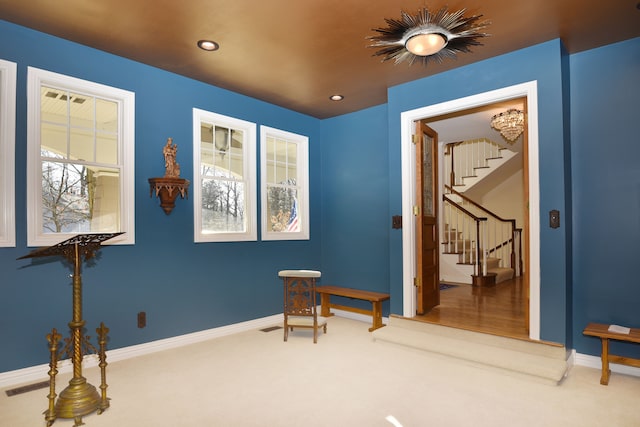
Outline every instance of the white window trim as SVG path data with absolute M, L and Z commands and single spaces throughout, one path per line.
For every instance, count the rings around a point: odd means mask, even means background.
M 15 130 L 16 108 L 16 81 L 17 67 L 16 63 L 0 59 L 0 187 L 0 210 L 4 213 L 0 222 L 0 247 L 15 247 L 16 243 L 15 232 Z
M 104 244 L 135 244 L 135 94 L 132 92 L 80 79 L 28 66 L 27 85 L 27 213 L 27 236 L 28 246 L 50 246 L 78 234 L 79 233 L 42 233 L 41 199 L 42 201 L 40 154 L 40 89 L 43 85 L 78 91 L 96 96 L 117 100 L 121 121 L 118 133 L 121 139 L 119 143 L 119 153 L 122 172 L 120 193 L 121 203 L 121 231 L 125 233 L 109 240 Z
M 309 139 L 305 136 L 265 126 L 260 126 L 261 173 L 261 238 L 263 241 L 278 240 L 308 240 L 310 235 L 309 192 L 309 160 L 308 149 Z M 292 142 L 296 143 L 297 149 L 297 165 L 298 175 L 297 184 L 299 191 L 297 200 L 299 208 L 298 213 L 300 220 L 300 231 L 296 232 L 276 232 L 270 231 L 267 204 L 267 160 L 266 155 L 267 149 L 266 144 L 268 136 L 285 139 Z
M 193 108 L 193 193 L 194 219 L 194 239 L 195 243 L 208 242 L 251 241 L 257 241 L 257 210 L 256 155 L 256 124 L 246 121 L 195 108 Z M 202 121 L 213 123 L 217 125 L 244 130 L 246 137 L 243 156 L 243 171 L 247 185 L 245 197 L 247 221 L 247 231 L 240 233 L 234 232 L 202 233 L 201 202 L 201 181 L 200 168 L 201 164 L 200 149 L 200 127 Z

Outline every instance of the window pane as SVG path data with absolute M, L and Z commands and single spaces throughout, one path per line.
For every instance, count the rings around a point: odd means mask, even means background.
M 287 182 L 290 183 L 295 184 L 297 181 L 297 165 L 295 164 L 290 164 L 288 165 L 287 174 Z
M 200 159 L 202 164 L 202 173 L 206 174 L 211 171 L 211 167 L 213 166 L 214 162 L 214 153 L 213 130 L 213 126 L 203 123 L 200 124 L 201 133 L 200 155 Z
M 91 212 L 91 232 L 116 232 L 121 230 L 120 205 L 120 193 L 121 181 L 119 169 L 113 168 L 100 168 L 94 170 L 90 169 L 90 188 L 93 190 L 90 192 Z
M 118 103 L 101 99 L 96 99 L 96 128 L 97 130 L 115 134 L 118 130 Z
M 94 135 L 92 131 L 84 129 L 72 129 L 70 131 L 70 144 L 69 157 L 73 160 L 78 160 L 91 162 L 95 161 L 94 156 Z
M 298 208 L 296 200 L 297 192 L 295 189 L 278 186 L 268 186 L 267 214 L 270 221 L 271 232 L 288 232 L 299 231 Z
M 282 184 L 287 182 L 287 174 L 286 165 L 281 163 L 280 163 L 276 165 L 275 170 L 275 182 L 278 183 Z
M 214 151 L 214 165 L 217 171 L 218 170 L 223 170 L 228 171 L 229 169 L 229 156 L 226 155 L 226 151 L 221 151 L 216 148 Z
M 68 106 L 66 100 L 68 97 L 67 92 L 45 86 L 41 86 L 41 119 L 44 121 L 67 125 L 68 123 Z
M 98 134 L 96 144 L 96 162 L 104 164 L 116 165 L 118 162 L 118 141 L 116 135 L 102 134 Z
M 86 167 L 80 164 L 49 161 L 42 161 L 42 199 L 43 233 L 105 232 L 113 232 L 120 230 L 119 169 L 94 169 Z
M 223 159 L 229 150 L 230 146 L 230 128 L 215 126 L 214 141 L 216 153 L 216 157 Z M 220 165 L 225 163 L 221 161 Z
M 53 153 L 62 158 L 67 158 L 67 144 L 68 140 L 67 127 L 49 123 L 45 123 L 43 122 L 41 126 L 41 151 L 47 151 Z
M 72 93 L 63 97 L 69 105 L 70 126 L 74 127 L 90 129 L 94 128 L 95 119 L 94 98 L 83 95 Z
M 244 232 L 246 229 L 244 218 L 245 218 L 244 205 L 244 184 L 240 182 L 232 181 L 204 179 L 202 182 L 201 199 L 202 213 L 202 232 Z
M 243 160 L 242 151 L 234 148 L 231 153 L 230 158 L 230 166 L 232 175 L 237 179 L 243 179 Z
M 297 162 L 297 144 L 289 142 L 287 144 L 287 162 L 290 164 L 296 164 Z

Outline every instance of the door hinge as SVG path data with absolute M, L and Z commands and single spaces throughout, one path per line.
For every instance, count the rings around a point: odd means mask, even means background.
M 413 207 L 413 212 L 414 216 L 418 216 L 419 214 L 419 206 L 415 205 Z
M 417 144 L 418 139 L 416 134 L 412 134 L 411 138 L 412 142 L 414 145 Z
M 413 282 L 413 283 L 415 287 L 419 287 L 421 286 L 420 281 L 421 280 L 417 277 L 414 277 Z

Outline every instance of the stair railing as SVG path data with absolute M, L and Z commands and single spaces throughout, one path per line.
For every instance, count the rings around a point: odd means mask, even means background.
M 452 187 L 459 185 L 464 185 L 463 178 L 476 176 L 476 169 L 488 167 L 488 160 L 494 158 L 500 158 L 503 147 L 493 141 L 483 138 L 456 142 L 446 144 L 445 149 L 445 156 L 449 156 L 449 161 L 444 161 L 445 171 L 445 176 L 449 176 L 449 185 Z
M 473 263 L 479 275 L 487 271 L 487 259 L 490 257 L 499 259 L 499 266 L 505 267 L 508 259 L 508 266 L 514 270 L 518 276 L 522 271 L 521 238 L 521 229 L 516 229 L 516 219 L 504 219 L 445 184 L 444 205 L 445 234 L 442 242 L 451 242 L 451 237 L 457 237 L 453 242 L 445 246 L 445 252 L 461 254 L 461 263 Z M 465 252 L 465 248 L 469 243 L 463 243 L 468 241 L 475 249 L 472 257 L 468 257 Z M 476 229 L 471 232 L 469 225 L 472 221 Z M 461 215 L 466 219 L 461 219 Z M 463 228 L 458 228 L 461 224 Z M 456 231 L 452 232 L 453 227 Z
M 443 249 L 444 253 L 458 254 L 459 263 L 464 264 L 472 264 L 474 267 L 474 275 L 479 276 L 483 276 L 483 272 L 486 272 L 486 257 L 482 256 L 484 246 L 483 241 L 484 229 L 483 225 L 488 219 L 479 217 L 451 199 L 447 194 L 443 195 L 444 204 L 443 208 L 444 214 L 445 234 L 442 239 Z

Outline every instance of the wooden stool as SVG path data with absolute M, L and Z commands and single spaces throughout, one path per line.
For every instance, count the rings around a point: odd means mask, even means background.
M 287 341 L 289 329 L 293 331 L 294 327 L 307 328 L 313 329 L 313 333 L 314 343 L 317 343 L 317 330 L 322 327 L 325 334 L 327 330 L 327 319 L 317 315 L 316 292 L 316 280 L 321 277 L 321 272 L 312 270 L 282 270 L 277 274 L 284 280 L 284 341 Z

